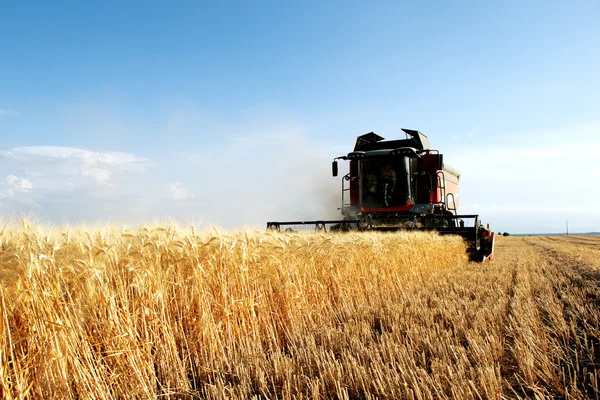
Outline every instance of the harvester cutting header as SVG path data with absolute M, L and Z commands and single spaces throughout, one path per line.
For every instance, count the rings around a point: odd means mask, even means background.
M 336 157 L 332 164 L 332 173 L 334 177 L 338 176 L 338 160 L 349 161 L 349 171 L 342 179 L 342 203 L 340 208 L 343 220 L 276 222 L 267 222 L 267 228 L 278 230 L 284 229 L 290 231 L 300 228 L 312 227 L 316 230 L 344 231 L 357 230 L 395 231 L 400 230 L 432 230 L 444 234 L 460 235 L 468 242 L 471 259 L 484 262 L 492 257 L 494 244 L 494 233 L 482 225 L 478 215 L 458 215 L 457 211 L 459 200 L 459 172 L 444 163 L 443 155 L 432 149 L 426 136 L 416 130 L 403 129 L 407 139 L 387 140 L 372 132 L 358 137 L 353 151 L 344 156 Z

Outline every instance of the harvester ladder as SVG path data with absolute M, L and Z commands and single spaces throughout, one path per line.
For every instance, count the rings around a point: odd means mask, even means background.
M 345 201 L 345 192 L 347 192 L 351 190 L 351 186 L 350 182 L 351 178 L 350 172 L 343 177 L 342 182 L 342 208 L 345 206 L 350 206 L 351 204 L 351 198 L 347 204 Z M 345 182 L 346 182 L 347 182 L 347 188 Z
M 437 173 L 438 181 L 438 187 L 441 195 L 442 203 L 446 209 L 456 215 L 457 213 L 456 207 L 455 198 L 453 193 L 446 193 L 445 176 L 444 171 L 440 171 Z M 450 203 L 450 197 L 452 200 L 452 206 Z
M 446 202 L 448 210 L 456 215 L 457 213 L 456 207 L 455 198 L 453 193 L 448 193 L 446 198 Z M 450 205 L 450 197 L 452 200 L 452 208 Z
M 445 202 L 446 198 L 446 194 L 445 177 L 443 171 L 439 171 L 437 174 L 437 186 L 440 191 L 442 204 L 446 205 Z

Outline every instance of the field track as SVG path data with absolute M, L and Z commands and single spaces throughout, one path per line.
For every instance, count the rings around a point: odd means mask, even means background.
M 1 232 L 0 247 L 0 398 L 232 398 L 352 398 L 419 399 L 442 398 L 471 399 L 537 398 L 599 399 L 600 381 L 600 240 L 595 237 L 498 237 L 494 262 L 482 264 L 467 262 L 460 239 L 426 234 L 348 234 L 340 235 L 179 233 L 170 229 L 147 230 L 131 233 L 38 233 L 27 229 Z
M 515 277 L 508 291 L 510 304 L 505 342 L 505 353 L 509 359 L 503 375 L 505 391 L 514 391 L 516 395 L 541 395 L 554 397 L 599 398 L 598 383 L 600 368 L 599 314 L 600 298 L 600 240 L 596 237 L 522 237 L 502 238 L 499 244 L 495 266 L 504 271 L 511 271 Z M 516 297 L 519 301 L 518 307 L 514 306 Z M 571 392 L 569 386 L 579 389 Z

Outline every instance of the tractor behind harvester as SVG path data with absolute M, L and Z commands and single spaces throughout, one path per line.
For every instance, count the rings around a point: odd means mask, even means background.
M 336 157 L 332 164 L 333 177 L 338 176 L 338 160 L 349 161 L 349 173 L 342 177 L 342 200 L 341 211 L 343 219 L 339 220 L 268 222 L 267 229 L 292 231 L 309 228 L 324 231 L 374 230 L 378 231 L 423 230 L 461 236 L 467 243 L 471 260 L 484 261 L 492 259 L 494 246 L 494 233 L 482 225 L 478 215 L 457 215 L 459 172 L 444 163 L 443 154 L 431 149 L 427 137 L 418 131 L 403 129 L 407 139 L 387 140 L 372 132 L 358 137 L 353 151 L 345 156 Z

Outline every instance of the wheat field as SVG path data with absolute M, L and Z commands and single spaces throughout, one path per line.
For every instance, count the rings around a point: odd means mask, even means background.
M 462 239 L 428 233 L 288 233 L 196 231 L 192 228 L 149 227 L 132 230 L 113 228 L 60 228 L 10 224 L 0 232 L 0 397 L 7 399 L 241 398 L 284 399 L 410 399 L 599 398 L 600 368 L 600 237 L 498 237 L 495 260 L 487 264 L 468 263 Z

